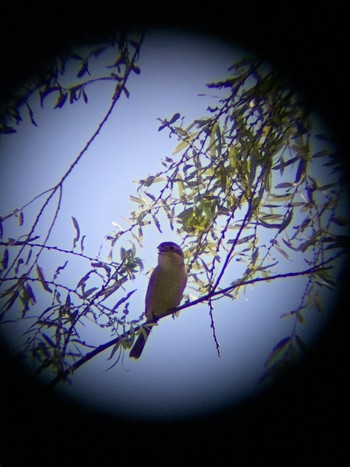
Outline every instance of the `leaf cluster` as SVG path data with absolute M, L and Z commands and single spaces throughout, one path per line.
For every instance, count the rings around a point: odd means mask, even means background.
M 83 48 L 70 50 L 57 56 L 53 62 L 49 64 L 45 70 L 29 82 L 25 83 L 23 87 L 14 91 L 8 101 L 0 111 L 0 133 L 7 134 L 15 133 L 17 125 L 27 116 L 33 125 L 38 126 L 33 112 L 37 102 L 32 99 L 38 97 L 41 109 L 49 99 L 54 109 L 60 109 L 68 103 L 72 104 L 82 100 L 86 105 L 88 101 L 88 94 L 87 89 L 92 85 L 104 81 L 116 82 L 121 85 L 124 95 L 129 96 L 127 88 L 123 85 L 123 81 L 126 68 L 131 66 L 134 73 L 139 74 L 141 69 L 130 59 L 130 46 L 138 49 L 138 42 L 119 34 L 107 42 L 98 44 L 91 48 L 85 53 Z M 115 50 L 115 57 L 110 64 L 100 65 L 99 59 L 106 53 L 110 54 L 111 48 Z M 101 68 L 103 72 L 96 73 L 96 67 Z M 76 66 L 71 65 L 75 62 Z M 95 71 L 90 72 L 91 68 Z
M 114 240 L 131 231 L 137 241 L 141 241 L 145 227 L 152 224 L 162 233 L 162 222 L 166 223 L 181 236 L 186 257 L 190 285 L 197 295 L 204 297 L 209 303 L 212 323 L 211 297 L 227 297 L 236 298 L 244 285 L 254 278 L 267 278 L 282 265 L 307 263 L 310 268 L 303 295 L 296 309 L 283 314 L 295 318 L 295 325 L 289 339 L 300 345 L 301 340 L 295 327 L 303 322 L 303 314 L 310 309 L 319 308 L 319 287 L 334 288 L 335 282 L 328 270 L 320 271 L 320 267 L 334 266 L 346 250 L 349 237 L 340 229 L 347 225 L 347 219 L 342 215 L 344 194 L 342 171 L 331 141 L 324 135 L 319 133 L 313 115 L 306 112 L 300 97 L 279 72 L 253 61 L 243 60 L 230 68 L 231 76 L 226 80 L 209 84 L 209 89 L 225 90 L 226 96 L 218 100 L 215 106 L 208 107 L 208 114 L 185 125 L 185 119 L 178 112 L 168 119 L 160 119 L 159 131 L 168 130 L 169 136 L 177 140 L 173 153 L 162 160 L 163 170 L 138 182 L 138 195 L 131 198 L 138 207 L 131 215 L 131 228 L 114 233 Z M 236 272 L 240 270 L 240 279 L 231 281 Z
M 74 236 L 70 250 L 49 243 L 50 236 L 55 229 L 62 201 L 64 183 L 85 154 L 89 146 L 101 130 L 122 94 L 128 94 L 126 83 L 130 73 L 140 74 L 137 62 L 142 41 L 142 35 L 136 41 L 126 36 L 108 46 L 117 49 L 117 59 L 107 67 L 108 75 L 95 77 L 89 70 L 91 62 L 108 47 L 94 48 L 87 56 L 70 55 L 69 60 L 79 60 L 82 66 L 77 73 L 77 78 L 81 79 L 88 75 L 89 79 L 81 84 L 63 88 L 72 96 L 72 102 L 84 95 L 86 87 L 93 82 L 109 79 L 117 81 L 110 107 L 95 131 L 56 185 L 39 194 L 23 206 L 0 218 L 0 285 L 1 321 L 9 326 L 25 320 L 29 326 L 24 335 L 20 349 L 21 354 L 30 356 L 37 371 L 48 369 L 62 376 L 75 360 L 82 357 L 86 350 L 96 346 L 92 340 L 86 341 L 85 325 L 89 323 L 97 329 L 108 329 L 114 333 L 124 332 L 128 314 L 129 299 L 135 291 L 125 285 L 142 269 L 142 261 L 136 254 L 135 246 L 120 249 L 120 256 L 116 262 L 112 257 L 103 260 L 101 255 L 87 255 L 85 251 L 86 235 L 82 235 L 80 226 L 76 216 L 71 218 Z M 26 100 L 33 93 L 40 98 L 42 104 L 48 95 L 58 90 L 62 93 L 66 61 L 57 61 L 57 66 L 42 83 L 27 89 Z M 24 100 L 13 103 L 19 116 Z M 54 108 L 61 108 L 64 103 L 60 96 Z M 49 219 L 49 226 L 43 227 L 44 217 Z M 84 271 L 81 277 L 76 278 L 76 271 Z
M 207 301 L 215 346 L 220 354 L 215 328 L 213 301 L 221 299 L 235 299 L 247 285 L 282 278 L 305 276 L 305 289 L 295 308 L 284 312 L 283 317 L 293 319 L 294 324 L 290 335 L 277 344 L 267 361 L 267 373 L 283 365 L 294 352 L 293 348 L 307 349 L 298 330 L 307 311 L 314 308 L 320 309 L 320 288 L 334 288 L 335 280 L 329 269 L 343 256 L 348 244 L 348 237 L 343 230 L 348 223 L 342 212 L 343 186 L 340 167 L 328 141 L 318 135 L 312 116 L 306 113 L 299 96 L 279 72 L 254 61 L 242 60 L 231 67 L 229 78 L 207 85 L 223 93 L 214 106 L 208 107 L 206 115 L 187 124 L 179 112 L 160 121 L 159 131 L 168 131 L 170 137 L 176 139 L 173 152 L 162 160 L 162 170 L 138 181 L 138 191 L 131 198 L 136 207 L 129 216 L 129 227 L 125 229 L 116 224 L 117 230 L 106 238 L 111 245 L 107 261 L 86 255 L 83 236 L 77 218 L 71 217 L 74 234 L 72 250 L 65 250 L 47 243 L 59 212 L 63 183 L 80 160 L 91 142 L 97 135 L 113 109 L 113 104 L 97 130 L 57 185 L 36 197 L 47 196 L 29 232 L 14 239 L 5 238 L 2 262 L 2 283 L 6 285 L 2 293 L 4 316 L 19 304 L 22 316 L 27 318 L 38 302 L 38 290 L 52 301 L 37 314 L 29 333 L 26 348 L 40 364 L 38 369 L 53 368 L 58 380 L 107 348 L 113 346 L 111 357 L 129 347 L 139 327 L 140 319 L 128 320 L 130 298 L 135 291 L 127 288 L 130 281 L 142 270 L 142 262 L 137 253 L 147 227 L 152 226 L 162 233 L 166 225 L 181 237 L 189 279 L 188 286 L 198 298 L 180 307 L 184 308 Z M 121 45 L 121 55 L 110 67 L 124 72 L 122 81 L 117 80 L 113 103 L 123 93 L 128 95 L 125 84 L 130 72 L 139 73 L 136 61 L 140 44 L 133 43 L 130 47 L 136 50 L 132 59 Z M 84 354 L 93 344 L 84 340 L 81 333 L 85 321 L 107 329 L 118 337 Z M 54 196 L 58 197 L 52 223 L 46 237 L 39 242 L 36 229 L 42 215 Z M 89 265 L 81 278 L 70 286 L 63 277 L 73 259 Z M 48 275 L 43 265 L 44 252 L 64 255 L 64 260 Z M 86 58 L 79 56 L 79 80 L 89 74 L 91 55 Z M 21 228 L 24 224 L 24 207 L 2 219 L 16 219 Z M 306 262 L 308 270 L 292 270 L 293 263 L 298 268 Z M 126 248 L 123 240 L 131 238 L 131 248 Z M 113 259 L 117 245 L 119 249 L 118 262 Z M 327 182 L 322 175 L 325 170 L 329 171 Z

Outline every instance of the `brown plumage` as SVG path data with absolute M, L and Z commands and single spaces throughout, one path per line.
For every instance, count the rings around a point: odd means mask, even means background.
M 181 302 L 187 278 L 184 263 L 184 256 L 182 250 L 176 243 L 170 242 L 163 242 L 158 247 L 159 254 L 158 257 L 158 264 L 151 274 L 146 295 L 145 306 L 146 321 L 135 343 L 130 352 L 130 358 L 139 358 L 142 352 L 152 327 L 160 318 L 169 314 L 169 311 L 177 307 Z

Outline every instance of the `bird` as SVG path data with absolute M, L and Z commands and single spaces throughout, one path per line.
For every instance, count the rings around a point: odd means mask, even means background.
M 158 247 L 158 264 L 153 271 L 150 277 L 145 299 L 145 310 L 146 320 L 137 339 L 130 352 L 129 357 L 137 359 L 140 357 L 152 328 L 157 322 L 161 318 L 170 314 L 169 311 L 179 306 L 183 296 L 183 292 L 186 286 L 187 278 L 184 262 L 184 255 L 180 246 L 173 242 L 163 242 Z

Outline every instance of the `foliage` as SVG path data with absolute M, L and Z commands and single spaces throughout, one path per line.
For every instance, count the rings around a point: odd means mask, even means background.
M 84 255 L 84 239 L 81 235 L 78 220 L 72 218 L 75 236 L 71 250 L 50 246 L 48 241 L 58 215 L 63 183 L 80 160 L 90 143 L 98 134 L 122 92 L 128 95 L 125 85 L 131 71 L 140 74 L 136 62 L 141 42 L 119 41 L 119 56 L 113 65 L 111 75 L 98 79 L 114 79 L 117 84 L 111 107 L 96 131 L 57 185 L 39 195 L 22 208 L 2 218 L 2 223 L 15 216 L 22 226 L 25 209 L 39 198 L 47 196 L 28 233 L 17 238 L 3 240 L 2 283 L 6 286 L 1 293 L 4 317 L 20 305 L 23 319 L 36 304 L 36 288 L 41 287 L 52 302 L 34 318 L 25 347 L 39 363 L 39 370 L 49 367 L 55 372 L 57 382 L 102 351 L 112 346 L 112 357 L 130 346 L 142 320 L 128 320 L 129 299 L 135 290 L 127 290 L 128 281 L 140 271 L 142 263 L 137 255 L 136 244 L 141 245 L 146 226 L 155 226 L 160 232 L 166 223 L 181 236 L 191 290 L 200 298 L 186 303 L 178 309 L 190 308 L 200 302 L 208 302 L 214 340 L 219 354 L 219 346 L 215 331 L 213 301 L 220 299 L 235 299 L 247 285 L 298 276 L 306 276 L 305 288 L 297 308 L 283 313 L 294 320 L 293 332 L 275 346 L 267 360 L 267 376 L 284 365 L 287 359 L 295 353 L 295 348 L 307 349 L 297 329 L 308 309 L 320 306 L 320 287 L 333 288 L 335 283 L 331 268 L 343 254 L 347 237 L 338 233 L 346 222 L 341 212 L 343 188 L 340 167 L 328 141 L 316 133 L 312 115 L 307 114 L 299 98 L 280 73 L 252 60 L 244 60 L 233 65 L 226 80 L 209 84 L 209 88 L 222 95 L 203 117 L 187 124 L 178 112 L 169 119 L 161 119 L 160 131 L 167 130 L 176 143 L 173 153 L 162 161 L 163 169 L 156 174 L 139 181 L 138 194 L 131 197 L 137 206 L 130 216 L 128 229 L 119 228 L 107 238 L 111 243 L 111 251 L 125 239 L 134 238 L 131 249 L 120 248 L 120 262 L 106 261 Z M 88 264 L 87 270 L 74 287 L 68 287 L 62 278 L 70 260 L 66 259 L 48 276 L 40 264 L 43 252 L 61 253 L 68 258 L 74 257 Z M 87 102 L 86 88 L 94 79 L 66 88 L 60 86 L 55 73 L 38 87 L 42 101 L 51 93 L 57 93 L 56 109 L 81 97 Z M 84 320 L 109 329 L 115 337 L 107 343 L 97 346 L 80 338 L 79 329 Z M 57 200 L 54 215 L 45 239 L 37 243 L 36 227 L 44 211 L 56 195 Z M 90 58 L 97 54 L 96 50 L 84 58 L 79 56 L 81 67 L 76 77 L 81 78 L 88 73 Z M 327 180 L 323 182 L 324 167 L 332 172 Z M 130 45 L 135 52 L 131 58 L 128 52 Z M 12 115 L 17 119 L 20 111 Z M 19 109 L 18 101 L 13 107 Z
M 136 255 L 135 248 L 121 249 L 119 262 L 101 260 L 100 255 L 93 257 L 84 254 L 84 245 L 85 235 L 81 235 L 79 224 L 76 218 L 72 216 L 72 223 L 75 233 L 71 250 L 48 244 L 55 227 L 62 201 L 64 183 L 83 157 L 109 117 L 122 94 L 130 95 L 125 86 L 131 72 L 139 73 L 139 69 L 136 65 L 142 40 L 142 36 L 136 40 L 119 37 L 116 41 L 93 50 L 84 58 L 74 53 L 73 59 L 81 58 L 84 68 L 77 71 L 77 78 L 82 78 L 87 73 L 89 62 L 106 48 L 114 48 L 117 56 L 113 64 L 108 66 L 106 75 L 91 79 L 65 88 L 59 84 L 59 73 L 64 74 L 66 60 L 62 60 L 60 67 L 55 68 L 49 80 L 25 90 L 23 101 L 17 102 L 16 114 L 10 113 L 6 118 L 13 116 L 18 124 L 24 107 L 30 108 L 27 101 L 34 91 L 38 92 L 41 104 L 50 93 L 58 93 L 58 99 L 53 108 L 60 108 L 69 101 L 63 96 L 69 96 L 70 105 L 81 97 L 87 102 L 86 87 L 94 82 L 104 80 L 117 81 L 110 107 L 97 128 L 66 172 L 55 186 L 41 193 L 20 208 L 0 219 L 0 227 L 1 241 L 6 234 L 5 224 L 17 219 L 19 228 L 25 228 L 25 212 L 28 210 L 32 223 L 26 234 L 19 234 L 18 238 L 8 238 L 1 242 L 3 249 L 1 265 L 1 319 L 7 322 L 17 319 L 29 319 L 32 323 L 26 331 L 27 338 L 22 351 L 31 355 L 39 372 L 45 368 L 50 368 L 56 374 L 62 375 L 74 360 L 82 357 L 86 350 L 94 346 L 81 338 L 79 330 L 86 320 L 100 327 L 111 327 L 115 333 L 120 327 L 125 328 L 125 319 L 128 313 L 128 299 L 134 291 L 128 291 L 123 297 L 113 301 L 110 297 L 142 268 L 142 262 Z M 73 286 L 69 285 L 65 274 L 75 260 L 85 263 L 86 272 Z M 47 260 L 47 254 L 54 255 L 57 267 L 52 271 L 46 272 L 43 266 Z M 52 215 L 44 238 L 37 234 L 46 217 Z M 38 200 L 43 204 L 36 208 Z M 30 209 L 37 208 L 35 215 Z M 33 124 L 34 116 L 31 110 Z
M 162 119 L 159 131 L 167 129 L 178 142 L 171 156 L 162 161 L 164 170 L 139 182 L 138 197 L 131 197 L 138 205 L 131 218 L 136 240 L 142 238 L 144 226 L 152 224 L 161 229 L 160 216 L 166 217 L 171 227 L 182 237 L 192 286 L 201 301 L 208 301 L 214 337 L 219 352 L 212 312 L 211 299 L 229 297 L 235 300 L 245 285 L 268 279 L 296 277 L 292 270 L 277 276 L 273 271 L 279 271 L 283 263 L 307 264 L 308 270 L 298 272 L 307 276 L 304 292 L 296 309 L 283 313 L 283 317 L 293 317 L 295 322 L 292 334 L 278 344 L 267 360 L 267 366 L 275 368 L 284 365 L 286 359 L 295 354 L 294 346 L 304 351 L 306 347 L 297 331 L 297 324 L 303 323 L 303 315 L 308 309 L 321 308 L 319 287 L 333 288 L 336 283 L 329 270 L 344 252 L 347 237 L 339 234 L 339 226 L 345 226 L 347 222 L 341 213 L 341 201 L 344 188 L 341 170 L 331 144 L 324 135 L 315 133 L 317 126 L 312 115 L 307 114 L 298 95 L 279 72 L 251 60 L 244 60 L 230 67 L 232 75 L 227 80 L 209 84 L 210 89 L 226 91 L 226 95 L 213 106 L 208 108 L 208 115 L 186 125 L 178 112 L 170 120 Z M 240 279 L 231 282 L 233 264 L 237 276 L 237 263 L 242 266 Z M 126 232 L 115 232 L 114 241 Z
M 16 90 L 0 111 L 0 133 L 9 134 L 17 131 L 15 126 L 22 122 L 26 112 L 33 126 L 37 126 L 30 100 L 32 96 L 38 95 L 41 107 L 45 104 L 49 96 L 54 99 L 53 109 L 60 109 L 68 102 L 72 104 L 82 99 L 85 103 L 89 103 L 87 90 L 91 85 L 103 81 L 113 81 L 117 83 L 115 90 L 117 94 L 121 90 L 128 96 L 129 92 L 125 85 L 125 71 L 139 73 L 140 71 L 134 60 L 130 60 L 127 44 L 132 45 L 138 50 L 139 44 L 131 38 L 127 43 L 125 35 L 117 35 L 108 42 L 99 44 L 89 49 L 88 54 L 82 54 L 83 50 L 63 52 L 57 57 L 53 63 L 48 65 L 46 69 Z M 108 73 L 93 77 L 89 70 L 93 67 L 97 58 L 111 48 L 116 49 L 120 52 L 113 63 L 108 66 Z M 67 68 L 73 66 L 72 62 L 77 63 L 74 82 L 67 83 L 64 78 Z

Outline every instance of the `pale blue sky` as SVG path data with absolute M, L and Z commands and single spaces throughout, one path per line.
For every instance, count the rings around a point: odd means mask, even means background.
M 95 406 L 110 413 L 150 417 L 180 417 L 187 414 L 199 414 L 238 401 L 258 390 L 257 382 L 263 373 L 265 360 L 276 343 L 291 333 L 294 321 L 279 317 L 284 312 L 297 307 L 306 280 L 296 278 L 271 284 L 260 284 L 248 289 L 237 301 L 223 300 L 215 306 L 216 331 L 221 347 L 222 358 L 218 358 L 212 336 L 207 306 L 203 304 L 185 310 L 178 319 L 164 318 L 151 335 L 142 358 L 138 361 L 124 360 L 108 372 L 108 351 L 79 369 L 72 379 L 73 385 L 61 386 L 60 391 L 70 395 L 84 404 Z M 139 62 L 141 75 L 132 75 L 127 85 L 131 97 L 120 100 L 102 131 L 64 185 L 63 200 L 57 226 L 48 244 L 70 249 L 74 235 L 71 216 L 77 217 L 82 234 L 86 234 L 85 253 L 93 256 L 97 254 L 105 236 L 114 230 L 112 220 L 127 228 L 123 217 L 128 217 L 130 210 L 137 207 L 128 198 L 138 187 L 132 182 L 161 170 L 161 158 L 171 154 L 177 143 L 164 131 L 158 132 L 159 118 L 170 118 L 176 111 L 185 116 L 187 122 L 202 117 L 213 100 L 210 94 L 219 94 L 206 88 L 205 83 L 226 78 L 228 68 L 241 54 L 231 46 L 212 39 L 185 33 L 150 31 L 145 38 Z M 37 194 L 57 183 L 98 125 L 111 102 L 113 83 L 106 82 L 97 84 L 87 90 L 89 104 L 82 101 L 53 111 L 49 96 L 42 111 L 33 99 L 32 104 L 38 127 L 32 126 L 29 121 L 21 124 L 16 135 L 5 135 L 0 145 L 1 155 L 0 162 L 1 180 L 0 189 L 1 213 L 6 213 L 23 205 Z M 166 227 L 162 236 L 154 227 L 144 229 L 144 248 L 137 253 L 144 259 L 145 269 L 130 286 L 138 291 L 133 295 L 130 308 L 136 318 L 141 314 L 148 280 L 144 273 L 156 265 L 156 246 L 164 240 L 181 241 Z M 301 334 L 309 335 L 327 318 L 315 313 L 309 315 L 309 325 L 304 323 Z M 111 339 L 108 330 L 87 329 L 83 330 L 97 345 Z M 306 267 L 299 262 L 292 265 L 281 257 L 279 273 Z M 74 285 L 81 276 L 81 271 L 72 269 L 66 278 Z M 55 269 L 57 264 L 46 263 L 43 270 Z M 230 281 L 239 277 L 239 272 L 232 269 Z M 197 97 L 202 93 L 208 93 L 206 97 Z M 31 216 L 25 212 L 25 220 Z M 107 254 L 108 245 L 102 251 Z

